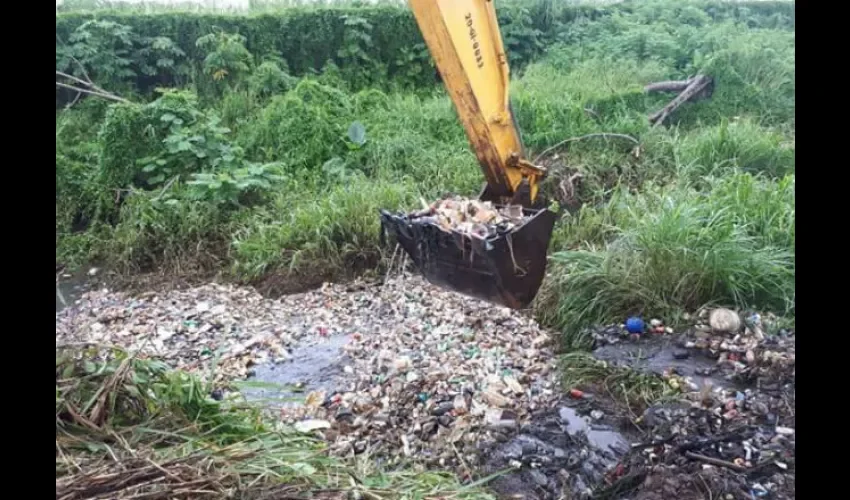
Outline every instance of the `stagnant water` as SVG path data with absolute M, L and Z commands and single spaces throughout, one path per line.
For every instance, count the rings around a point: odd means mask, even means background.
M 56 284 L 56 313 L 74 304 L 86 291 L 90 289 L 91 285 L 88 274 L 74 275 L 76 276 L 64 275 Z
M 351 338 L 346 335 L 336 335 L 303 344 L 293 349 L 288 360 L 280 363 L 269 363 L 256 366 L 253 374 L 249 379 L 249 384 L 244 385 L 240 391 L 249 399 L 262 402 L 274 408 L 289 402 L 297 402 L 302 400 L 304 395 L 312 391 L 323 390 L 329 394 L 337 390 L 342 390 L 343 370 L 345 355 L 342 348 Z

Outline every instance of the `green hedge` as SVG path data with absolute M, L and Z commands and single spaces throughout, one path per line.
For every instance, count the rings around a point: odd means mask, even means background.
M 238 32 L 247 38 L 247 47 L 251 53 L 260 58 L 278 51 L 283 55 L 293 73 L 298 74 L 322 67 L 327 60 L 337 60 L 337 51 L 342 45 L 344 15 L 356 15 L 367 19 L 376 27 L 373 31 L 375 53 L 369 55 L 381 61 L 390 61 L 400 48 L 423 41 L 409 11 L 395 8 L 328 8 L 324 9 L 292 9 L 273 14 L 245 15 L 169 12 L 146 14 L 102 13 L 73 13 L 56 16 L 56 36 L 66 41 L 72 31 L 83 22 L 94 18 L 114 21 L 131 26 L 134 32 L 142 36 L 165 36 L 174 40 L 190 59 L 197 61 L 204 59 L 195 46 L 195 41 L 217 27 L 229 32 Z
M 277 52 L 284 57 L 293 75 L 300 75 L 322 68 L 329 59 L 344 67 L 337 51 L 343 46 L 345 29 L 344 16 L 353 15 L 366 19 L 372 26 L 373 43 L 368 56 L 386 67 L 387 76 L 391 78 L 404 68 L 403 56 L 406 50 L 416 50 L 423 41 L 409 8 L 385 7 L 338 7 L 292 8 L 273 13 L 253 14 L 224 14 L 183 12 L 133 13 L 110 11 L 61 13 L 56 16 L 56 39 L 66 41 L 74 29 L 89 19 L 109 20 L 130 26 L 134 33 L 143 36 L 163 36 L 171 38 L 182 49 L 193 64 L 200 64 L 203 58 L 195 45 L 195 41 L 216 27 L 245 35 L 250 52 L 259 59 Z M 630 2 L 609 6 L 553 6 L 552 2 L 531 2 L 526 4 L 511 4 L 500 6 L 498 12 L 501 27 L 508 49 L 513 69 L 519 69 L 576 20 L 606 16 L 619 9 L 628 10 L 633 7 Z M 711 2 L 691 4 L 701 7 L 716 20 L 733 19 L 758 24 L 783 23 L 792 28 L 795 20 L 794 3 L 777 1 L 773 2 Z M 435 75 L 432 71 L 422 71 L 417 84 L 433 83 Z M 671 8 L 668 1 L 658 8 Z

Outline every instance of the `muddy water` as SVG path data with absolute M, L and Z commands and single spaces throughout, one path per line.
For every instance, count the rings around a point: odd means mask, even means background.
M 566 426 L 566 431 L 570 436 L 575 437 L 583 433 L 587 438 L 589 445 L 599 450 L 608 450 L 616 454 L 629 450 L 630 444 L 622 434 L 605 425 L 592 423 L 590 418 L 579 415 L 575 409 L 568 407 L 561 407 L 559 410 L 559 415 L 562 421 Z
M 675 370 L 679 375 L 689 377 L 699 388 L 708 383 L 715 387 L 734 387 L 733 383 L 721 377 L 709 375 L 716 367 L 716 360 L 711 359 L 693 350 L 688 351 L 678 348 L 674 339 L 665 336 L 660 338 L 656 337 L 644 338 L 637 342 L 622 342 L 601 347 L 593 351 L 593 355 L 598 359 L 620 366 L 625 366 L 642 373 L 661 375 L 667 370 Z
M 56 312 L 58 313 L 66 307 L 73 305 L 75 301 L 79 299 L 83 294 L 90 289 L 91 285 L 86 274 L 67 277 L 57 282 L 56 289 Z
M 603 428 L 577 412 L 574 408 L 564 406 L 539 414 L 516 435 L 497 445 L 486 454 L 488 458 L 484 465 L 484 473 L 492 473 L 506 469 L 514 469 L 509 473 L 494 480 L 491 486 L 502 498 L 516 498 L 528 500 L 538 500 L 562 498 L 583 498 L 590 493 L 590 488 L 602 482 L 606 474 L 629 449 L 630 444 L 626 437 L 612 429 Z M 564 497 L 565 490 L 571 492 Z
M 249 383 L 242 387 L 242 392 L 249 400 L 260 401 L 273 407 L 279 407 L 288 403 L 301 401 L 306 393 L 313 391 L 324 390 L 329 394 L 342 388 L 345 375 L 343 369 L 346 357 L 342 347 L 351 340 L 349 336 L 337 335 L 299 346 L 292 350 L 289 360 L 279 363 L 270 363 L 256 366 L 253 376 L 249 378 Z

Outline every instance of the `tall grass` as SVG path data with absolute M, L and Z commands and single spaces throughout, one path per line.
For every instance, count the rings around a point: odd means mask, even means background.
M 234 236 L 235 265 L 238 275 L 252 280 L 272 271 L 297 274 L 316 273 L 331 276 L 359 264 L 361 268 L 374 266 L 380 258 L 382 250 L 379 243 L 379 209 L 387 207 L 411 206 L 417 198 L 417 191 L 406 185 L 366 179 L 361 176 L 354 176 L 346 183 L 330 187 L 323 196 L 311 199 L 312 192 L 306 196 L 295 193 L 278 197 L 270 208 Z
M 546 287 L 536 307 L 543 321 L 564 331 L 568 345 L 582 344 L 579 334 L 583 328 L 599 323 L 618 322 L 631 313 L 669 317 L 678 311 L 692 311 L 708 303 L 745 307 L 756 305 L 784 314 L 793 313 L 795 298 L 794 230 L 795 226 L 794 176 L 771 180 L 740 172 L 726 177 L 707 179 L 708 188 L 702 192 L 689 186 L 675 185 L 663 188 L 645 186 L 639 195 L 620 190 L 607 205 L 597 209 L 589 209 L 558 229 L 559 233 L 577 232 L 587 239 L 573 242 L 575 248 L 554 253 Z

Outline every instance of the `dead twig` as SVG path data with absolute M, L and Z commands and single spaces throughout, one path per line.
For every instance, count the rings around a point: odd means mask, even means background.
M 56 77 L 69 80 L 82 87 L 57 81 L 56 84 L 59 87 L 75 91 L 79 94 L 71 105 L 78 100 L 80 94 L 88 94 L 119 102 L 131 102 L 126 99 L 108 91 L 97 85 L 90 79 L 83 69 L 86 80 L 80 78 L 58 70 L 56 70 Z
M 555 150 L 569 143 L 587 139 L 600 137 L 605 138 L 614 138 L 627 140 L 633 142 L 634 144 L 639 145 L 639 141 L 635 138 L 626 134 L 614 133 L 592 133 L 581 136 L 568 138 L 546 149 L 542 152 L 534 159 L 533 163 L 537 164 L 541 158 Z
M 685 456 L 690 459 L 699 461 L 718 466 L 725 467 L 737 472 L 746 472 L 746 468 L 725 460 L 710 457 L 692 452 L 686 452 Z
M 64 72 L 56 70 L 56 76 L 68 79 L 74 82 L 82 85 L 93 90 L 100 92 L 108 93 L 107 91 L 93 83 L 90 79 L 85 80 Z M 88 76 L 85 77 L 88 78 Z
M 568 205 L 572 205 L 576 200 L 576 182 L 584 177 L 581 173 L 576 172 L 566 178 L 561 179 L 558 184 L 558 187 L 561 193 L 563 202 Z

